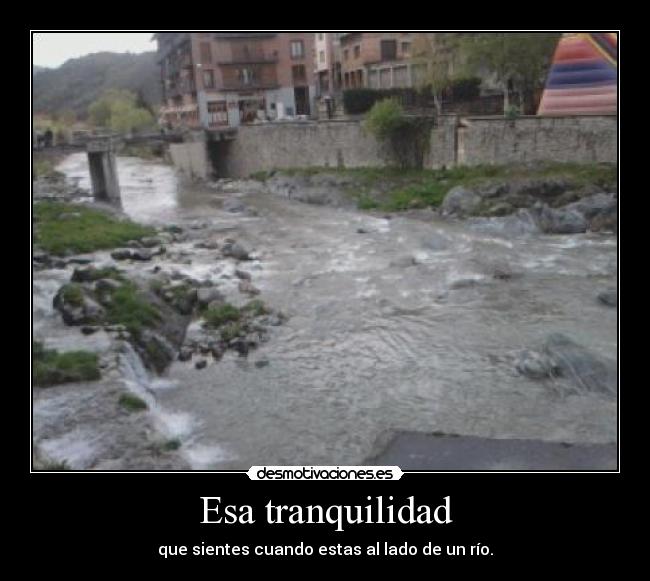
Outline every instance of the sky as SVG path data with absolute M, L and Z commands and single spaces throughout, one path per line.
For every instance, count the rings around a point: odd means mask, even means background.
M 96 32 L 92 33 L 70 32 L 63 32 L 45 33 L 35 32 L 32 37 L 33 55 L 33 64 L 38 66 L 51 67 L 58 67 L 69 59 L 79 57 L 87 54 L 106 51 L 113 52 L 128 52 L 137 53 L 156 50 L 156 43 L 151 41 L 154 32 Z

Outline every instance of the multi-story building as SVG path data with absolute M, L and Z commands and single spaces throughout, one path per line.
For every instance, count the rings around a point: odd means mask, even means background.
M 340 37 L 344 33 L 338 32 L 324 32 L 315 34 L 315 51 L 318 96 L 332 96 L 341 91 L 343 83 L 341 57 Z
M 313 67 L 314 49 L 314 33 L 222 32 L 172 33 L 156 33 L 163 86 L 163 105 L 161 112 L 164 123 L 174 127 L 216 129 L 232 127 L 257 120 L 269 120 L 308 115 L 313 112 L 316 89 Z
M 362 87 L 380 89 L 411 87 L 415 86 L 419 80 L 421 66 L 413 62 L 412 58 L 414 41 L 420 33 L 398 32 L 375 32 L 369 33 L 351 32 L 342 34 L 340 38 L 340 44 L 343 84 L 343 89 L 358 88 Z

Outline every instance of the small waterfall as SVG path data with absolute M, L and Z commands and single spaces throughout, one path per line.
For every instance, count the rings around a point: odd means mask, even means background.
M 156 408 L 156 401 L 151 391 L 151 378 L 142 361 L 132 345 L 126 341 L 120 344 L 119 351 L 120 355 L 119 360 L 119 367 L 124 379 L 125 384 L 129 390 L 145 401 L 152 410 Z

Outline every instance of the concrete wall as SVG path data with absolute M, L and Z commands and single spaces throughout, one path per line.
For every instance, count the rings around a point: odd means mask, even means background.
M 296 167 L 322 166 L 337 167 L 369 167 L 390 164 L 390 155 L 386 148 L 365 132 L 360 123 L 331 121 L 318 123 L 310 122 L 297 123 L 293 122 L 246 126 L 239 127 L 237 138 L 230 142 L 222 154 L 226 159 L 222 166 L 227 177 L 246 177 L 257 171 Z
M 171 144 L 169 149 L 171 158 L 174 165 L 179 171 L 187 176 L 191 179 L 206 179 L 211 177 L 213 170 L 208 160 L 208 156 L 205 141 L 195 141 L 176 144 Z
M 467 118 L 458 130 L 457 139 L 457 161 L 458 165 L 501 164 L 519 162 L 544 161 L 573 162 L 617 162 L 617 118 L 613 116 L 579 116 L 573 117 L 542 118 L 538 117 L 524 117 L 511 121 L 496 117 Z
M 431 134 L 430 147 L 423 164 L 428 168 L 452 167 L 456 165 L 501 164 L 521 162 L 554 161 L 586 163 L 591 162 L 617 162 L 617 118 L 601 116 L 548 118 L 524 117 L 512 121 L 499 117 L 476 117 L 459 120 L 456 115 L 443 115 Z M 292 122 L 241 126 L 235 139 L 213 151 L 220 177 L 246 177 L 257 171 L 296 167 L 373 167 L 396 164 L 389 147 L 377 141 L 364 130 L 361 123 L 354 121 L 330 121 L 326 122 Z M 174 163 L 189 175 L 208 178 L 211 170 L 203 143 L 188 143 L 171 146 Z

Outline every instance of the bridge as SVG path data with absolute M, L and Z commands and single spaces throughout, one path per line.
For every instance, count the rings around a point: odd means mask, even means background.
M 152 132 L 132 135 L 109 134 L 98 136 L 88 136 L 85 145 L 87 151 L 93 195 L 96 201 L 121 206 L 121 196 L 116 163 L 116 153 L 123 145 L 146 144 L 152 145 L 183 142 L 183 135 L 176 133 L 156 133 Z

